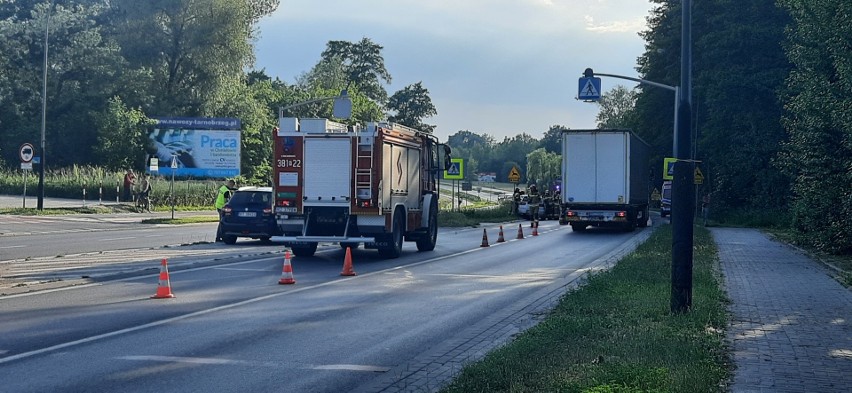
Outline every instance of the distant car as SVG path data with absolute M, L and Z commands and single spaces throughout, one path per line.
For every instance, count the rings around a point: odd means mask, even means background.
M 527 219 L 531 219 L 529 208 L 529 195 L 523 195 L 518 205 L 518 215 L 523 218 Z M 539 204 L 538 212 L 540 220 L 541 219 L 545 218 L 545 209 L 543 204 Z
M 273 213 L 273 200 L 271 187 L 242 187 L 233 193 L 228 203 L 224 206 L 221 224 L 222 225 L 223 241 L 227 244 L 234 244 L 239 237 L 244 237 L 269 241 L 272 236 L 278 236 L 282 235 Z
M 668 217 L 671 213 L 671 205 L 672 181 L 665 181 L 662 186 L 661 208 L 660 213 L 661 217 Z

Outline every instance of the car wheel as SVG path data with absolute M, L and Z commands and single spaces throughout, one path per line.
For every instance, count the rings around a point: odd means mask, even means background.
M 235 244 L 237 240 L 237 236 L 233 235 L 223 235 L 222 238 L 224 243 L 227 244 L 231 245 Z

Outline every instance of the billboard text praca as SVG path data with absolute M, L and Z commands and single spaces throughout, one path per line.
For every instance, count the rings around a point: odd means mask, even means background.
M 149 131 L 149 141 L 146 151 L 149 159 L 155 157 L 159 160 L 158 175 L 168 175 L 217 178 L 233 177 L 240 175 L 241 138 L 240 123 L 239 119 L 219 118 L 159 118 L 157 127 Z

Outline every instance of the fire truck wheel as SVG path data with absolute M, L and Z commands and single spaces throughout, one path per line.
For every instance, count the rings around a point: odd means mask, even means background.
M 346 242 L 342 242 L 338 245 L 340 245 L 341 249 L 345 250 L 347 248 L 351 248 L 354 250 L 358 248 L 359 247 L 359 243 L 351 242 L 352 243 Z
M 310 243 L 303 245 L 292 245 L 291 248 L 295 256 L 304 257 L 309 257 L 313 256 L 316 251 L 318 243 Z
M 584 231 L 586 229 L 586 225 L 582 224 L 571 224 L 572 230 L 576 232 Z
M 428 219 L 428 223 L 427 236 L 416 241 L 416 244 L 418 251 L 431 251 L 435 248 L 437 240 L 437 234 L 438 230 L 437 219 L 438 212 L 437 199 L 433 198 Z
M 380 255 L 385 258 L 397 258 L 400 256 L 403 242 L 403 219 L 401 211 L 397 211 L 394 215 L 392 231 L 388 239 L 390 242 L 390 247 L 385 248 L 381 248 L 378 250 Z

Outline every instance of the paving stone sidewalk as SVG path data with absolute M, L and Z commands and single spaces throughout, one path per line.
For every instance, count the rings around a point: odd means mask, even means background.
M 831 277 L 825 267 L 790 246 L 772 240 L 765 234 L 755 229 L 723 228 L 712 228 L 711 232 L 718 246 L 725 286 L 732 303 L 729 309 L 732 317 L 727 338 L 732 346 L 736 367 L 731 392 L 852 392 L 852 290 L 845 288 Z

